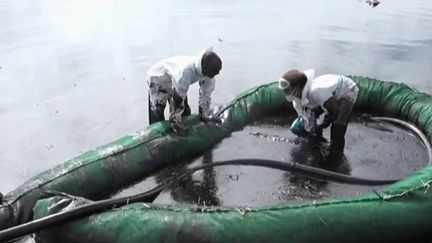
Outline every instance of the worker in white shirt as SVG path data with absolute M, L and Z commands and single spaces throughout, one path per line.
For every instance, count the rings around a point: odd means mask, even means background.
M 199 114 L 203 121 L 207 122 L 210 121 L 221 122 L 216 118 L 209 118 L 211 99 L 211 95 L 215 87 L 215 81 L 214 77 L 219 73 L 222 67 L 222 62 L 219 56 L 214 52 L 212 48 L 207 48 L 201 52 L 198 56 L 177 56 L 161 60 L 151 67 L 147 73 L 147 82 L 149 86 L 149 124 L 164 120 L 164 111 L 168 100 L 170 107 L 170 120 L 172 129 L 176 132 L 184 131 L 185 129 L 181 122 L 181 117 L 190 115 L 191 111 L 187 101 L 187 92 L 191 84 L 198 82 L 200 86 L 199 95 Z
M 302 132 L 315 133 L 318 137 L 322 137 L 322 130 L 331 125 L 331 130 L 330 153 L 327 159 L 329 161 L 339 160 L 342 156 L 345 145 L 345 136 L 349 118 L 358 94 L 358 86 L 349 78 L 342 75 L 328 74 L 319 76 L 314 79 L 314 70 L 301 71 L 294 69 L 285 73 L 279 81 L 279 86 L 283 91 L 288 101 L 292 102 L 298 116 L 291 126 L 292 131 L 299 136 Z M 325 111 L 325 115 L 322 123 L 317 124 L 317 118 Z

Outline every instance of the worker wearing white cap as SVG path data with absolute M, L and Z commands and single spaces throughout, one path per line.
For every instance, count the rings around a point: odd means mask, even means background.
M 319 136 L 322 136 L 322 129 L 326 128 L 331 125 L 331 135 L 330 154 L 327 160 L 337 160 L 342 157 L 345 144 L 345 136 L 350 115 L 358 93 L 358 88 L 354 81 L 347 77 L 342 75 L 328 74 L 319 76 L 314 78 L 315 70 L 300 71 L 296 69 L 292 69 L 284 74 L 279 82 L 279 88 L 282 89 L 288 101 L 292 102 L 294 108 L 299 116 L 292 124 L 291 129 L 295 134 L 300 135 L 302 131 L 305 132 L 314 133 Z M 316 119 L 322 112 L 325 112 L 324 120 L 321 124 L 317 124 Z

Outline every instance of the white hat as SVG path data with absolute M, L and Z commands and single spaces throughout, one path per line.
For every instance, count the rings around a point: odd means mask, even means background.
M 279 81 L 279 88 L 283 90 L 284 90 L 290 86 L 290 84 L 286 79 L 282 78 L 280 78 Z
M 287 80 L 283 78 L 280 78 L 279 81 L 279 88 L 283 90 L 289 88 L 290 86 L 290 82 Z M 307 78 L 307 82 L 313 80 L 313 79 L 315 75 L 315 70 L 313 69 L 309 69 L 304 71 L 303 72 Z

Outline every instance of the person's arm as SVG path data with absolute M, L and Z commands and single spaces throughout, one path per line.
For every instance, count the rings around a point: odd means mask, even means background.
M 201 117 L 206 117 L 210 116 L 211 96 L 211 95 L 215 88 L 215 79 L 211 79 L 209 80 L 203 80 L 199 82 L 200 87 L 199 92 L 199 113 Z
M 339 104 L 338 100 L 334 97 L 330 97 L 323 105 L 327 112 L 326 111 L 323 122 L 318 126 L 322 129 L 324 129 L 326 128 L 335 120 L 339 113 Z
M 314 130 L 316 125 L 316 118 L 314 112 L 312 112 L 312 110 L 302 106 L 301 103 L 301 99 L 297 98 L 292 101 L 293 106 L 296 111 L 298 116 L 301 116 L 304 120 L 305 121 L 304 128 L 307 132 L 310 132 Z
M 293 100 L 292 103 L 293 107 L 297 113 L 298 116 L 303 116 L 304 114 L 303 115 L 303 110 L 301 104 L 301 100 L 297 98 Z
M 174 130 L 177 130 L 175 129 L 177 126 L 178 130 L 182 130 L 183 126 L 181 124 L 181 117 L 185 107 L 184 106 L 184 101 L 187 95 L 187 90 L 188 92 L 191 77 L 191 73 L 189 69 L 185 69 L 184 71 L 183 69 L 182 75 L 174 86 L 173 93 L 170 102 L 170 121 Z
M 170 101 L 170 122 L 172 130 L 177 133 L 186 130 L 186 128 L 182 125 L 181 121 L 181 117 L 185 107 L 184 106 L 184 99 L 177 93 L 175 89 L 174 88 L 173 93 L 173 94 Z

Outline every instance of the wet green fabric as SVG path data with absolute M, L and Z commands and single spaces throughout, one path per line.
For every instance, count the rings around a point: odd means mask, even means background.
M 174 163 L 195 156 L 201 155 L 210 149 L 233 131 L 241 128 L 249 122 L 255 119 L 265 111 L 277 108 L 283 104 L 285 100 L 281 92 L 274 92 L 276 83 L 259 86 L 245 92 L 231 102 L 225 109 L 226 120 L 220 125 L 209 123 L 205 124 L 196 116 L 187 117 L 184 122 L 188 129 L 187 133 L 183 136 L 172 133 L 168 122 L 164 121 L 153 124 L 145 129 L 126 136 L 116 141 L 91 151 L 87 152 L 60 165 L 37 175 L 15 190 L 5 195 L 0 206 L 0 230 L 19 224 L 27 222 L 32 219 L 32 209 L 37 200 L 45 196 L 45 191 L 58 191 L 95 200 L 106 198 L 123 188 L 128 186 L 170 163 Z
M 356 197 L 310 201 L 299 203 L 288 203 L 277 206 L 259 207 L 179 207 L 137 203 L 81 219 L 41 232 L 38 236 L 38 241 L 43 243 L 54 242 L 120 242 L 124 243 L 147 242 L 369 242 L 389 242 L 402 240 L 428 233 L 432 228 L 432 223 L 429 216 L 432 212 L 432 192 L 429 188 L 432 181 L 432 165 L 427 167 L 380 191 Z M 231 131 L 242 127 L 266 110 L 272 109 L 287 102 L 275 84 L 270 84 L 239 96 L 229 107 L 229 116 L 222 126 L 205 125 L 196 127 L 196 132 L 183 139 L 167 134 L 159 138 L 162 149 L 154 150 L 166 164 L 174 159 L 178 151 L 180 158 L 190 152 L 187 148 L 209 149 L 211 145 L 200 145 L 207 140 L 199 136 L 206 136 L 213 144 Z M 360 89 L 355 108 L 369 110 L 401 118 L 412 122 L 424 130 L 430 141 L 432 137 L 432 97 L 402 84 L 387 82 L 361 77 L 352 77 Z M 34 208 L 35 218 L 39 218 L 55 212 L 52 207 L 58 204 L 60 197 L 52 197 L 47 199 L 39 200 Z M 154 143 L 147 148 L 158 148 Z M 169 155 L 159 154 L 163 151 Z M 198 155 L 201 151 L 193 151 Z

